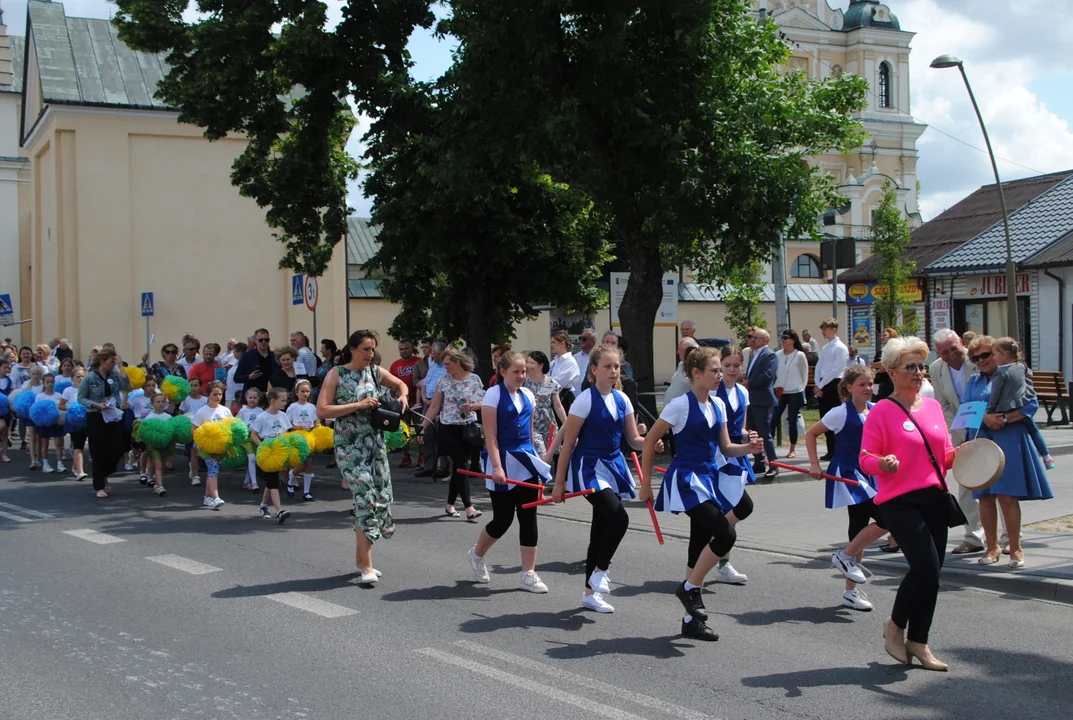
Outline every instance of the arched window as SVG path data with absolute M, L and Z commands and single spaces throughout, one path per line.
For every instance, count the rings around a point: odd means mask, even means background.
M 791 269 L 791 278 L 818 279 L 824 277 L 818 261 L 814 256 L 807 254 L 802 254 L 797 257 Z
M 889 108 L 893 106 L 892 98 L 891 77 L 891 69 L 888 63 L 884 62 L 880 64 L 878 82 L 878 99 L 879 107 L 884 108 Z

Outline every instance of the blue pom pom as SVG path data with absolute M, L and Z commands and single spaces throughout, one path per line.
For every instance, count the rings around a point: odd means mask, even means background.
M 62 394 L 67 388 L 73 387 L 73 383 L 69 379 L 58 376 L 54 384 L 54 392 L 58 394 Z
M 0 394 L 0 418 L 7 417 L 9 410 L 9 404 L 8 399 L 6 395 Z
M 29 411 L 30 419 L 38 426 L 46 427 L 56 424 L 59 419 L 59 410 L 57 405 L 50 400 L 43 398 L 34 402 Z
M 26 390 L 18 394 L 13 402 L 13 406 L 16 413 L 23 419 L 30 419 L 30 409 L 37 397 L 33 392 Z
M 67 433 L 74 432 L 85 432 L 87 411 L 85 407 L 79 403 L 75 402 L 68 405 L 66 413 L 66 419 L 65 430 Z

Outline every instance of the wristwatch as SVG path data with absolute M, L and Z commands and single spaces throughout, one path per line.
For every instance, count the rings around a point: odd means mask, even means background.
M 1004 425 L 1008 425 L 1008 419 L 1007 415 L 1004 411 L 1001 415 L 1002 421 Z

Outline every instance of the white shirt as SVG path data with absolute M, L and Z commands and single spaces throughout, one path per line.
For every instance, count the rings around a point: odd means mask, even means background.
M 208 399 L 206 396 L 202 396 L 196 399 L 189 396 L 179 405 L 179 411 L 184 414 L 192 416 L 199 410 L 207 405 Z
M 235 382 L 235 376 L 237 369 L 237 363 L 234 363 L 227 372 L 226 380 L 225 401 L 229 403 L 234 402 L 237 394 L 241 392 L 244 384 Z
M 744 399 L 745 406 L 748 407 L 749 403 L 749 392 L 747 388 L 741 385 L 735 384 L 735 387 L 728 387 L 724 384 L 723 386 L 726 390 L 729 403 L 732 410 L 737 411 L 738 409 L 738 396 L 737 391 L 740 390 Z M 716 398 L 716 394 L 712 393 L 711 397 Z
M 203 424 L 233 417 L 229 409 L 222 404 L 219 405 L 215 408 L 211 408 L 206 404 L 194 413 L 191 423 L 194 427 L 198 427 Z
M 72 386 L 65 389 L 61 394 L 61 397 L 69 406 L 77 401 L 78 388 Z
M 180 357 L 176 362 L 183 367 L 186 374 L 188 378 L 189 372 L 192 366 L 197 363 L 202 362 L 200 354 L 195 355 L 195 359 L 191 362 L 189 362 L 185 359 L 185 355 L 180 353 Z
M 159 413 L 151 412 L 142 420 L 150 420 L 148 419 L 168 421 L 171 420 L 172 416 L 164 413 Z
M 684 374 L 682 365 L 680 362 L 678 368 L 672 378 L 664 396 L 664 404 L 665 406 L 673 400 L 686 394 L 691 390 L 691 384 Z
M 293 428 L 311 429 L 315 425 L 317 418 L 317 410 L 315 405 L 311 403 L 300 404 L 296 402 L 290 405 L 285 412 Z
M 685 427 L 688 420 L 690 402 L 686 394 L 671 401 L 660 414 L 660 418 L 671 426 L 675 434 L 680 433 Z M 705 404 L 697 403 L 711 428 L 716 422 L 716 410 L 720 419 L 726 419 L 726 410 L 723 401 L 713 395 L 709 397 L 709 402 Z
M 787 393 L 799 393 L 805 390 L 807 383 L 808 368 L 807 359 L 803 351 L 792 350 L 788 356 L 783 350 L 776 353 L 779 363 L 774 387 L 781 387 Z
M 812 353 L 818 354 L 820 352 L 820 348 L 816 339 L 811 337 L 807 343 Z
M 934 387 L 927 378 L 923 378 L 920 394 L 922 397 L 926 397 L 934 399 L 935 395 Z
M 264 412 L 263 408 L 257 407 L 252 408 L 245 406 L 239 412 L 238 417 L 249 427 L 256 418 Z
M 132 392 L 128 397 L 128 401 L 135 418 L 139 420 L 144 419 L 151 412 L 152 408 L 151 399 L 143 392 L 137 395 Z
M 589 365 L 590 355 L 582 350 L 572 355 L 579 369 L 579 375 L 575 384 L 571 389 L 576 396 L 580 394 L 581 388 Z
M 250 426 L 250 430 L 258 435 L 262 440 L 278 436 L 282 434 L 291 428 L 290 422 L 285 414 L 281 412 L 272 413 L 266 412 L 260 413 Z
M 846 404 L 842 403 L 829 411 L 822 417 L 821 421 L 828 430 L 837 434 L 844 428 L 848 417 Z M 858 413 L 860 419 L 863 424 L 868 414 L 867 410 L 863 413 Z
M 233 352 L 228 350 L 229 351 L 224 351 L 221 355 L 216 358 L 216 360 L 220 365 L 224 367 L 228 367 L 234 364 L 234 356 Z
M 315 355 L 311 349 L 306 347 L 301 347 L 298 352 L 298 357 L 296 361 L 296 375 L 310 377 L 316 375 L 317 366 Z
M 504 388 L 503 384 L 497 384 L 491 388 L 486 392 L 482 401 L 482 407 L 488 407 L 497 408 Z M 524 406 L 522 399 L 523 394 L 527 397 L 532 407 L 536 407 L 536 401 L 535 397 L 531 391 L 523 387 L 518 392 L 513 394 L 511 398 L 516 409 L 520 413 Z
M 831 341 L 826 344 L 820 352 L 818 361 L 815 370 L 815 384 L 817 388 L 822 388 L 832 381 L 843 377 L 849 355 L 847 347 L 837 335 Z
M 569 415 L 572 416 L 586 419 L 590 413 L 591 407 L 591 392 L 584 392 L 575 399 L 570 408 Z M 617 407 L 613 393 L 601 396 L 609 412 L 613 418 L 618 419 Z M 620 392 L 620 394 L 625 402 L 627 416 L 634 413 L 634 409 L 630 400 L 625 394 Z
M 580 382 L 581 375 L 577 361 L 569 354 L 565 354 L 557 356 L 551 361 L 548 376 L 557 381 L 561 387 L 574 389 L 576 387 L 580 388 L 581 380 Z
M 58 393 L 46 394 L 48 393 L 41 392 L 38 396 L 35 402 L 39 400 L 44 399 L 48 400 L 52 402 L 58 407 L 60 402 L 62 399 L 62 395 Z
M 951 377 L 951 382 L 958 398 L 961 398 L 964 394 L 969 366 L 968 361 L 963 361 L 961 368 L 956 370 L 948 365 L 948 367 Z

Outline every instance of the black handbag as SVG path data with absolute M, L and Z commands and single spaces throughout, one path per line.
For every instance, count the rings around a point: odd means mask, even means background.
M 908 410 L 899 402 L 891 397 L 884 398 L 901 408 L 920 434 L 922 438 L 932 464 L 939 477 L 941 485 L 946 497 L 946 520 L 948 528 L 954 528 L 968 525 L 968 521 L 956 497 L 950 493 L 945 480 L 945 476 L 940 467 L 927 439 L 919 425 Z
M 372 372 L 380 405 L 371 411 L 370 423 L 372 427 L 383 432 L 394 432 L 399 429 L 402 417 L 402 402 L 386 393 L 379 383 L 379 367 L 374 367 Z
M 480 447 L 484 446 L 485 437 L 482 425 L 476 422 L 467 422 L 462 428 L 462 437 L 465 442 L 471 446 Z

